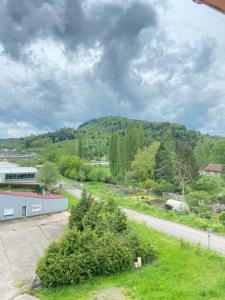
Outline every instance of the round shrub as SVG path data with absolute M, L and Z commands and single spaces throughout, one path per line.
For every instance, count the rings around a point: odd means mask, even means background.
M 97 258 L 96 275 L 112 274 L 121 271 L 126 270 L 132 267 L 134 262 L 133 254 L 131 250 L 123 241 L 118 235 L 114 235 L 113 233 L 107 232 L 99 239 L 99 243 L 97 253 Z
M 126 238 L 126 242 L 129 246 L 129 247 L 132 251 L 134 260 L 138 259 L 137 258 L 137 257 L 141 257 L 142 259 L 142 263 L 144 264 L 148 264 L 154 261 L 158 256 L 158 250 L 156 246 L 151 242 L 146 242 L 142 240 L 140 236 L 139 236 L 131 230 L 127 235 Z
M 44 285 L 49 287 L 54 286 L 75 283 L 81 282 L 92 277 L 93 274 L 96 267 L 95 256 L 96 250 L 98 243 L 96 235 L 93 231 L 89 231 L 81 232 L 73 229 L 66 232 L 59 241 L 52 243 L 48 248 L 43 258 L 39 262 L 37 268 L 37 273 Z

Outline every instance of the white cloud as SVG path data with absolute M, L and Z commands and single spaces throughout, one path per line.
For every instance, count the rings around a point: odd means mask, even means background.
M 225 134 L 225 129 L 222 113 L 225 114 L 225 89 L 224 85 L 225 69 L 223 61 L 225 57 L 225 41 L 221 38 L 225 33 L 225 17 L 211 10 L 195 4 L 190 1 L 185 2 L 178 0 L 162 1 L 140 0 L 132 7 L 133 0 L 121 1 L 90 0 L 86 2 L 87 12 L 79 11 L 80 7 L 74 7 L 64 15 L 66 4 L 75 2 L 57 1 L 52 5 L 44 3 L 49 1 L 42 0 L 43 5 L 35 12 L 30 6 L 30 15 L 19 24 L 23 7 L 14 13 L 16 22 L 6 15 L 0 21 L 0 44 L 0 99 L 1 129 L 0 137 L 25 135 L 55 129 L 64 126 L 75 126 L 88 119 L 105 115 L 123 115 L 151 120 L 179 122 L 191 127 L 215 134 Z M 154 10 L 145 4 L 153 3 L 158 15 L 156 23 Z M 43 18 L 46 14 L 50 20 L 45 24 Z M 4 35 L 4 28 L 7 28 L 7 36 Z M 31 27 L 25 27 L 28 20 Z M 143 21 L 139 14 L 143 15 Z

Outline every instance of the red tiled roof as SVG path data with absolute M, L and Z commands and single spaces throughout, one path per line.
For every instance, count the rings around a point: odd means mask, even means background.
M 195 2 L 199 4 L 205 4 L 223 13 L 225 13 L 225 1 L 223 0 L 192 0 Z
M 54 199 L 65 198 L 63 195 L 57 194 L 41 194 L 30 192 L 21 192 L 5 191 L 0 191 L 0 194 L 7 195 L 18 196 L 34 198 L 50 199 Z
M 204 171 L 213 172 L 222 172 L 223 165 L 221 164 L 216 164 L 210 163 L 204 170 Z

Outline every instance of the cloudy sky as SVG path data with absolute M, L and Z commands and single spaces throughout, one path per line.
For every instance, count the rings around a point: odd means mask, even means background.
M 66 126 L 75 127 L 86 120 L 107 115 L 119 115 L 148 120 L 177 122 L 206 133 L 225 135 L 225 16 L 204 6 L 195 4 L 190 0 L 35 0 L 0 0 L 0 138 L 21 136 L 52 130 Z

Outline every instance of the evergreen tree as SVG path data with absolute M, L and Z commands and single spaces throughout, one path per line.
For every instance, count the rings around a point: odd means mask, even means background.
M 128 171 L 130 169 L 132 161 L 134 160 L 136 153 L 137 155 L 138 150 L 143 148 L 143 143 L 144 145 L 143 138 L 144 136 L 143 131 L 143 127 L 138 126 L 138 125 L 133 122 L 130 122 L 128 126 L 126 131 L 125 138 L 126 158 L 126 171 Z
M 212 158 L 212 162 L 214 162 L 214 159 L 211 156 L 212 141 L 206 137 L 207 138 L 202 138 L 197 144 L 195 148 L 194 153 L 196 158 L 197 164 L 199 168 L 203 168 L 207 166 L 210 162 L 211 158 Z
M 83 152 L 83 142 L 81 138 L 79 138 L 78 143 L 78 156 L 81 158 L 83 158 L 84 153 Z
M 69 219 L 69 228 L 76 228 L 79 230 L 83 230 L 84 228 L 83 224 L 83 220 L 86 214 L 89 210 L 93 202 L 91 195 L 87 194 L 86 191 L 83 191 L 82 196 L 77 205 L 72 207 L 71 212 Z
M 118 145 L 118 172 L 117 177 L 120 179 L 124 179 L 126 174 L 126 147 L 125 140 L 124 138 L 120 138 Z
M 167 181 L 172 182 L 175 176 L 175 170 L 172 154 L 163 142 L 162 142 L 159 147 L 158 152 L 156 155 L 156 164 L 154 172 L 154 178 L 158 180 L 162 180 L 162 179 Z
M 114 133 L 111 138 L 109 148 L 109 159 L 110 163 L 111 173 L 113 177 L 117 177 L 119 170 L 119 163 L 118 165 L 119 159 L 119 142 L 120 138 L 118 133 Z
M 177 155 L 178 161 L 177 166 L 178 174 L 182 187 L 182 192 L 184 195 L 184 188 L 185 184 L 192 182 L 198 175 L 198 171 L 196 159 L 192 148 L 188 143 L 184 142 L 179 142 L 177 148 Z
M 162 141 L 158 150 L 158 152 L 156 155 L 156 162 L 154 174 L 155 179 L 160 180 L 162 179 L 171 182 L 173 181 L 176 174 L 176 160 L 175 143 L 173 135 L 171 129 L 167 128 L 164 132 Z

